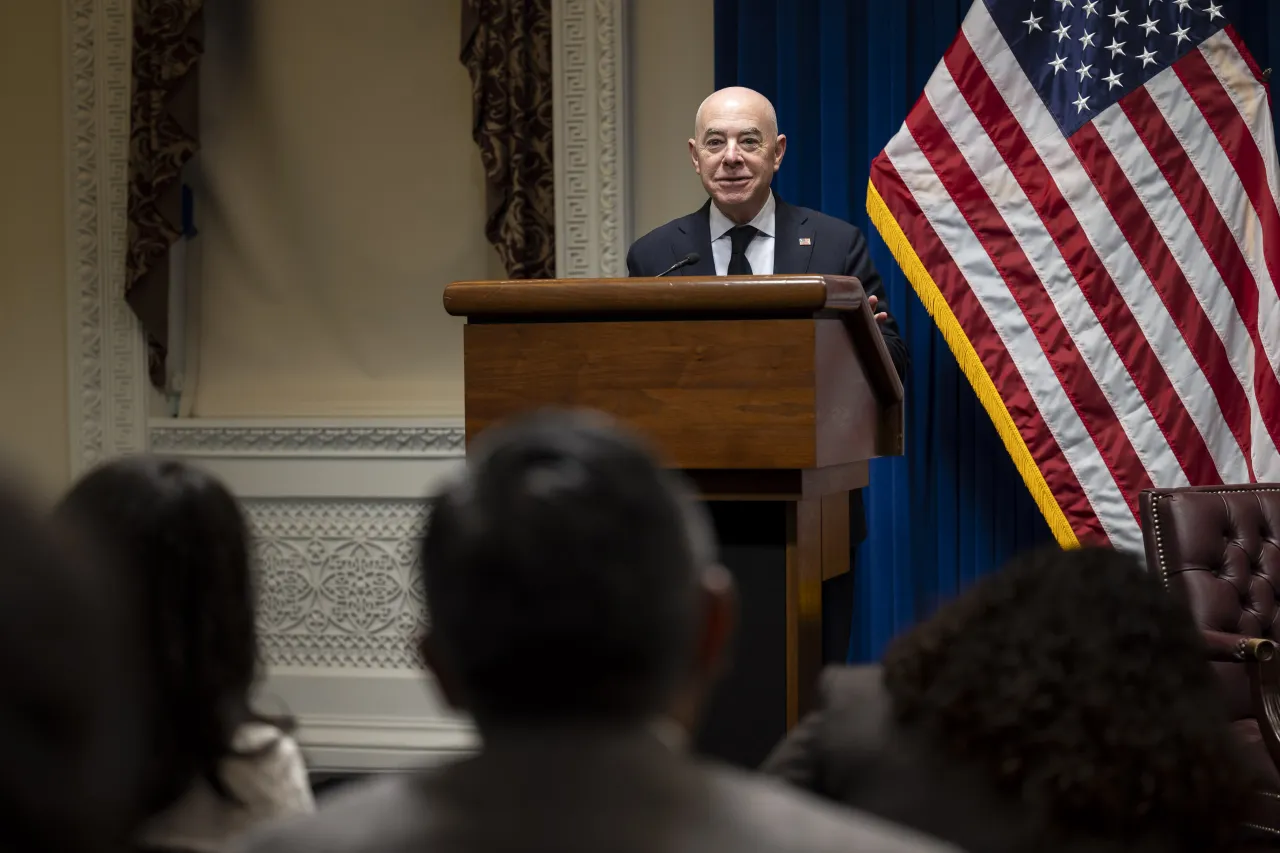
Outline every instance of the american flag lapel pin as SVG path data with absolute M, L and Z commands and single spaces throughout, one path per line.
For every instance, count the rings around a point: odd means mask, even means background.
M 811 237 L 799 237 L 799 246 L 810 246 L 812 242 Z

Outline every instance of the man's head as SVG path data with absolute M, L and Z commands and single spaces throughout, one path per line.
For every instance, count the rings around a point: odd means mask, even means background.
M 432 625 L 422 650 L 450 702 L 472 713 L 482 729 L 547 721 L 600 718 L 635 720 L 666 714 L 691 727 L 702 695 L 716 669 L 731 623 L 732 593 L 728 573 L 715 562 L 713 534 L 701 508 L 640 441 L 599 416 L 584 413 L 547 411 L 485 433 L 469 453 L 464 476 L 434 499 L 422 550 L 423 580 Z
M 786 137 L 778 133 L 776 113 L 771 103 L 761 93 L 742 87 L 729 87 L 715 92 L 704 100 L 696 113 L 694 137 L 688 143 L 695 171 L 700 175 L 704 188 L 724 214 L 740 224 L 750 221 L 759 211 L 768 197 L 773 176 L 781 164 L 786 148 Z

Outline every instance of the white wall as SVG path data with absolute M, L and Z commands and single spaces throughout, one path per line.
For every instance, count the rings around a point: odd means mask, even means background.
M 502 276 L 495 252 L 484 237 L 484 182 L 478 151 L 471 138 L 470 80 L 459 55 L 460 3 L 382 0 L 374 4 L 317 3 L 312 0 L 264 0 L 252 4 L 244 62 L 237 63 L 225 10 L 234 4 L 207 4 L 208 46 L 202 77 L 202 193 L 198 215 L 203 257 L 198 384 L 191 414 L 200 417 L 378 415 L 425 416 L 462 414 L 461 322 L 443 313 L 442 289 L 453 280 Z
M 714 89 L 714 0 L 640 0 L 631 5 L 632 188 L 634 233 L 637 238 L 671 219 L 692 212 L 703 204 L 707 197 L 692 167 L 686 141 L 692 136 L 695 113 L 702 100 Z
M 69 475 L 69 445 L 67 415 L 66 303 L 64 286 L 63 219 L 64 200 L 61 23 L 61 4 L 47 0 L 5 0 L 0 3 L 0 151 L 0 413 L 0 458 L 17 464 L 37 489 L 49 496 L 64 487 Z
M 378 16 L 354 4 L 319 4 L 301 0 L 260 0 L 252 20 L 249 60 L 237 78 L 219 4 L 210 4 L 203 90 L 201 170 L 207 183 L 199 213 L 203 262 L 198 332 L 198 376 L 190 414 L 199 417 L 461 416 L 462 412 L 461 324 L 440 307 L 443 287 L 454 280 L 503 277 L 496 255 L 483 236 L 484 186 L 478 151 L 471 137 L 470 80 L 459 59 L 460 3 L 378 0 Z M 706 198 L 689 163 L 685 145 L 697 106 L 713 85 L 713 0 L 646 0 L 630 3 L 632 215 L 635 235 L 698 207 Z

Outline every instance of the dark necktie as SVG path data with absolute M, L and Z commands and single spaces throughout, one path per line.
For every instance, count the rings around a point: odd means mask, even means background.
M 749 262 L 745 255 L 746 249 L 758 231 L 753 225 L 741 225 L 733 228 L 729 232 L 732 248 L 727 271 L 727 275 L 752 275 L 752 270 Z

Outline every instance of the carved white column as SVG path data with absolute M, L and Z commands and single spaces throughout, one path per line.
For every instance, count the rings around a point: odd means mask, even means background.
M 624 0 L 553 0 L 553 45 L 557 277 L 626 276 L 625 255 L 630 239 L 627 134 L 626 28 L 627 18 Z
M 130 116 L 131 0 L 64 0 L 65 134 L 67 169 L 65 241 L 68 336 L 70 462 L 73 475 L 107 457 L 144 449 L 146 442 L 147 375 L 144 344 L 136 320 L 123 298 L 125 277 L 127 182 Z

